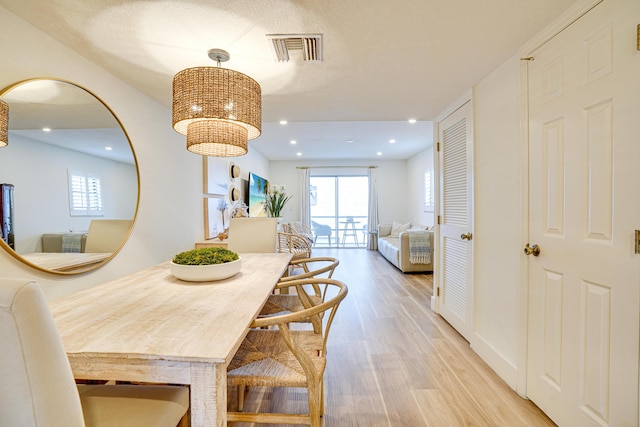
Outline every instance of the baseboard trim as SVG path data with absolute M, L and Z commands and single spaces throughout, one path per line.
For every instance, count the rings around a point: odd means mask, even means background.
M 516 366 L 502 355 L 486 340 L 477 334 L 474 334 L 474 338 L 471 344 L 471 348 L 488 364 L 490 368 L 494 370 L 498 376 L 506 382 L 513 390 L 517 392 L 517 386 L 518 370 Z

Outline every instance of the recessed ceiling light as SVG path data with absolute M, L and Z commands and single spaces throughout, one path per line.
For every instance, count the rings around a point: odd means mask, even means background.
M 112 147 L 110 146 L 106 146 L 105 149 L 107 151 L 112 151 Z
M 290 143 L 292 145 L 294 145 L 298 142 L 295 140 L 291 140 Z
M 282 125 L 286 125 L 288 123 L 287 120 L 280 120 L 279 124 L 280 123 Z
M 302 156 L 302 153 L 301 152 L 297 152 L 296 155 L 298 156 Z
M 394 139 L 390 139 L 389 142 L 391 144 L 395 144 L 396 142 L 396 140 Z
M 355 141 L 351 140 L 346 140 L 345 143 L 352 143 Z
M 380 156 L 382 155 L 382 151 L 381 153 L 380 151 L 376 153 L 379 157 Z
M 407 121 L 412 124 L 416 123 L 417 120 L 412 118 Z
M 51 130 L 51 128 L 46 127 L 41 130 L 45 132 L 50 132 Z

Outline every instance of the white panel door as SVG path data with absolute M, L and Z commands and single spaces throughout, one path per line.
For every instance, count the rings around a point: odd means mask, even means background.
M 472 261 L 473 257 L 472 228 L 472 137 L 471 126 L 472 120 L 471 103 L 469 101 L 438 124 L 440 147 L 440 187 L 441 201 L 439 237 L 440 265 L 438 270 L 440 293 L 439 307 L 441 315 L 469 341 L 473 330 L 473 306 Z
M 640 0 L 605 0 L 542 47 L 528 63 L 530 131 L 529 150 L 530 216 L 529 243 L 539 245 L 540 256 L 529 256 L 529 314 L 527 395 L 560 426 L 638 426 L 638 382 L 640 286 L 640 255 L 634 254 L 634 230 L 640 228 L 640 166 L 640 52 L 636 50 L 636 27 L 640 18 Z

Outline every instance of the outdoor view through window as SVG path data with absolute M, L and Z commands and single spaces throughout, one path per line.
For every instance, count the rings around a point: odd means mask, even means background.
M 366 248 L 367 242 L 368 210 L 368 176 L 311 176 L 310 181 L 310 210 L 312 225 L 316 239 L 315 246 L 326 246 L 352 248 Z

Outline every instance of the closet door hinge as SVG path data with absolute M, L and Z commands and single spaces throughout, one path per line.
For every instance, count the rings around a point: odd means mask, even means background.
M 439 297 L 440 295 L 440 289 L 438 286 L 436 289 L 436 296 Z
M 436 146 L 437 152 L 440 152 L 440 143 L 438 142 L 437 141 Z
M 437 217 L 437 224 L 440 225 L 441 223 L 441 217 L 439 214 Z

